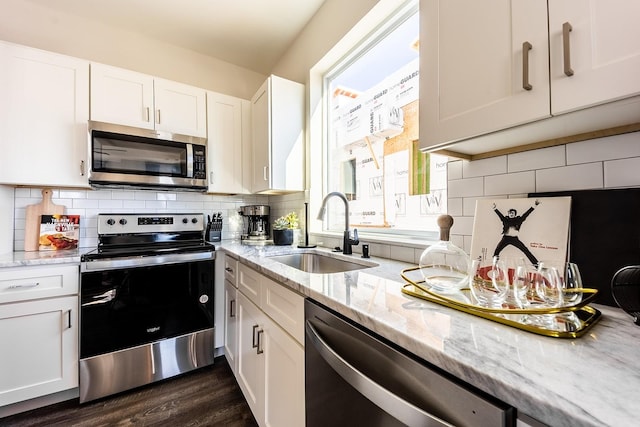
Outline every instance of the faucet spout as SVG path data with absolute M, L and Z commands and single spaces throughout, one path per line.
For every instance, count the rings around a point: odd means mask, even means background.
M 344 194 L 340 192 L 329 192 L 324 198 L 318 215 L 318 219 L 321 220 L 323 219 L 326 211 L 326 206 L 328 199 L 333 197 L 337 197 L 341 199 L 345 206 L 345 228 L 343 238 L 343 254 L 349 255 L 352 254 L 352 245 L 359 245 L 359 240 L 357 230 L 354 229 L 354 238 L 351 238 L 349 227 L 349 207 L 348 200 Z

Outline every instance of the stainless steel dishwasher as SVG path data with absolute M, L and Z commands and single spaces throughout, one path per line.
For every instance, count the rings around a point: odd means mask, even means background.
M 359 326 L 314 301 L 307 299 L 305 303 L 305 365 L 306 427 L 348 426 L 516 426 L 516 409 L 456 379 Z

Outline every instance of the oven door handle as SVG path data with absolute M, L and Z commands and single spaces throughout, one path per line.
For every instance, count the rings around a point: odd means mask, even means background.
M 305 325 L 307 335 L 314 347 L 335 372 L 360 393 L 380 408 L 398 420 L 407 425 L 418 425 L 428 427 L 453 426 L 453 425 L 425 411 L 386 389 L 352 365 L 337 353 L 320 335 L 311 322 L 307 320 Z
M 107 303 L 113 300 L 116 296 L 116 289 L 112 289 L 107 291 L 100 295 L 94 296 L 93 297 L 94 301 L 83 303 L 82 306 L 83 307 Z

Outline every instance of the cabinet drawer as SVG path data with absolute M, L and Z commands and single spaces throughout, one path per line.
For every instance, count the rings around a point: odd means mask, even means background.
M 237 288 L 237 279 L 236 281 L 237 275 L 238 263 L 237 259 L 232 257 L 225 253 L 224 271 L 225 279 L 232 283 Z
M 0 303 L 4 303 L 59 296 L 66 295 L 74 295 L 78 293 L 79 283 L 79 267 L 76 265 L 69 265 L 65 266 L 58 266 L 20 267 L 16 268 L 0 269 Z
M 295 339 L 304 346 L 304 297 L 268 278 L 263 277 L 262 282 L 261 309 Z
M 239 262 L 237 270 L 238 271 L 237 282 L 238 289 L 257 306 L 260 306 L 260 299 L 262 275 L 249 267 Z

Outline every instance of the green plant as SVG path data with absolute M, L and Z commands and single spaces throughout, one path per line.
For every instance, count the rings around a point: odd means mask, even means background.
M 273 224 L 273 229 L 276 230 L 295 229 L 299 228 L 299 221 L 296 212 L 292 211 L 285 216 L 282 216 L 275 220 Z

